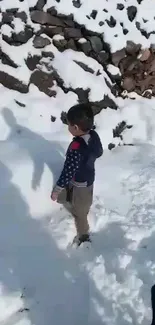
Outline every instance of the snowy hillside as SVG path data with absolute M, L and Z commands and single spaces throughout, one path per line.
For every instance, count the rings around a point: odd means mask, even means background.
M 130 325 L 150 325 L 152 317 L 151 304 L 151 289 L 155 281 L 155 263 L 154 248 L 155 226 L 155 132 L 155 55 L 154 51 L 155 37 L 155 5 L 153 0 L 38 0 L 0 0 L 0 30 L 0 205 L 0 325 Z M 57 179 L 63 165 L 66 149 L 71 139 L 66 126 L 62 121 L 66 112 L 73 104 L 90 100 L 94 111 L 96 128 L 101 138 L 105 150 L 103 157 L 96 163 L 96 177 L 94 201 L 89 218 L 93 239 L 92 248 L 88 250 L 82 247 L 76 250 L 70 247 L 75 231 L 72 217 L 56 203 L 50 201 L 50 192 Z

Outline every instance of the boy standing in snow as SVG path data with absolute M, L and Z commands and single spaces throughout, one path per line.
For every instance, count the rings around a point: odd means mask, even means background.
M 79 104 L 70 108 L 67 114 L 67 122 L 69 131 L 74 137 L 67 151 L 63 170 L 52 192 L 51 197 L 52 200 L 62 204 L 69 201 L 71 205 L 71 211 L 75 221 L 77 233 L 75 240 L 78 246 L 83 242 L 90 241 L 89 226 L 87 218 L 93 199 L 93 185 L 95 177 L 95 161 L 102 155 L 103 151 L 102 145 L 98 134 L 93 130 L 94 120 L 93 113 L 90 104 Z

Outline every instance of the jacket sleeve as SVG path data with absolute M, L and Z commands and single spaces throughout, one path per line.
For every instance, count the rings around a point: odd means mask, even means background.
M 59 178 L 56 185 L 57 189 L 61 190 L 66 187 L 73 178 L 76 172 L 79 168 L 81 161 L 81 154 L 79 148 L 80 148 L 80 144 L 77 142 L 73 142 L 70 146 L 68 150 L 66 158 L 63 169 Z

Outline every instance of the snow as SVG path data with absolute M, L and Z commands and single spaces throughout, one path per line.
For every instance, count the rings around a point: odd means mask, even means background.
M 49 97 L 32 84 L 27 94 L 22 94 L 8 89 L 0 85 L 0 206 L 0 324 L 5 325 L 64 325 L 69 324 L 80 325 L 149 325 L 151 321 L 150 290 L 154 283 L 155 271 L 154 243 L 155 225 L 154 221 L 155 205 L 155 99 L 150 100 L 131 93 L 129 99 L 114 98 L 104 79 L 111 83 L 109 78 L 98 62 L 82 53 L 69 50 L 60 53 L 52 43 L 43 50 L 54 54 L 54 59 L 42 58 L 39 68 L 49 73 L 55 68 L 69 91 L 65 93 L 55 82 L 52 89 L 56 91 L 56 97 Z M 103 157 L 96 162 L 96 177 L 93 205 L 90 212 L 89 219 L 93 239 L 91 247 L 88 251 L 85 247 L 74 249 L 69 246 L 75 234 L 74 222 L 68 212 L 50 199 L 50 192 L 58 177 L 63 165 L 66 150 L 71 139 L 66 126 L 61 123 L 60 116 L 62 111 L 67 111 L 70 107 L 78 102 L 78 97 L 73 90 L 79 87 L 89 91 L 89 100 L 100 101 L 107 93 L 119 106 L 119 110 L 104 109 L 95 118 L 96 129 L 100 136 L 105 150 Z M 54 5 L 62 13 L 73 13 L 76 20 L 83 23 L 92 30 L 104 31 L 105 39 L 111 43 L 113 49 L 119 49 L 123 47 L 127 39 L 138 40 L 144 47 L 155 40 L 152 33 L 147 41 L 135 28 L 135 23 L 130 23 L 126 17 L 126 6 L 137 4 L 138 11 L 137 20 L 144 24 L 142 18 L 148 19 L 147 28 L 148 32 L 154 29 L 153 15 L 155 6 L 152 0 L 143 0 L 141 6 L 134 0 L 118 2 L 124 4 L 125 8 L 122 12 L 116 10 L 117 1 L 83 0 L 80 8 L 73 7 L 71 0 L 63 0 L 59 2 L 48 0 L 44 10 Z M 1 63 L 1 69 L 18 78 L 28 84 L 31 73 L 25 63 L 26 56 L 41 55 L 41 50 L 33 48 L 33 37 L 27 43 L 17 47 L 8 45 L 1 37 L 1 47 L 18 66 L 16 69 Z M 22 1 L 14 0 L 14 7 L 26 11 L 29 21 L 29 8 L 36 5 L 36 0 Z M 113 137 L 113 129 L 123 121 L 134 127 L 123 130 L 123 139 Z M 99 21 L 108 19 L 113 12 L 118 24 L 114 28 L 98 25 Z M 10 0 L 5 0 L 0 2 L 2 12 L 10 8 Z M 12 29 L 4 24 L 1 28 L 1 33 L 10 36 Z M 80 62 L 92 69 L 94 73 L 85 72 L 76 62 Z M 98 11 L 96 19 L 86 19 L 94 8 Z M 16 19 L 16 33 L 22 31 L 21 19 Z M 119 74 L 119 70 L 110 64 L 107 69 L 113 74 Z M 124 27 L 130 29 L 127 35 L 123 34 L 119 21 L 124 22 Z M 110 142 L 117 147 L 111 151 L 107 150 Z M 56 117 L 56 121 L 51 123 L 51 115 Z M 19 106 L 18 102 L 24 104 L 24 107 Z M 107 8 L 108 13 L 102 10 Z M 82 38 L 79 42 L 86 41 Z

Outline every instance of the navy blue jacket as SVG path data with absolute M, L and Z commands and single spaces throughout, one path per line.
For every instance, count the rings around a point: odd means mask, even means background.
M 91 130 L 90 133 L 80 137 L 74 137 L 67 151 L 66 156 L 65 164 L 59 179 L 56 185 L 61 188 L 66 188 L 70 182 L 79 186 L 90 186 L 93 184 L 95 177 L 95 163 L 96 159 L 100 157 L 103 153 L 102 145 L 99 137 L 97 133 L 93 130 Z

